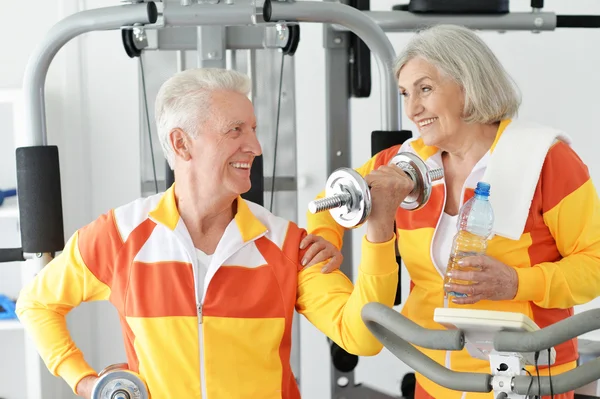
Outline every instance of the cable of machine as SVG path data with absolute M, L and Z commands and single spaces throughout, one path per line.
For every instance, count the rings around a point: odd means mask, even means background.
M 283 81 L 284 67 L 285 53 L 282 52 L 279 82 L 278 97 L 276 118 L 275 131 L 274 156 L 273 154 L 273 166 L 271 184 L 271 194 L 269 211 L 273 213 L 273 207 L 275 192 L 275 187 L 276 167 L 278 146 L 279 126 L 281 106 L 282 86 Z
M 145 75 L 142 57 L 139 55 L 139 61 L 141 78 L 142 82 L 142 88 L 144 100 L 144 107 L 147 126 L 149 143 L 151 155 L 153 175 L 154 179 L 155 188 L 155 192 L 158 193 L 159 192 L 158 185 L 155 160 L 155 156 L 153 148 L 153 143 L 151 130 L 151 126 L 149 114 L 149 109 L 147 97 L 147 92 L 145 80 Z

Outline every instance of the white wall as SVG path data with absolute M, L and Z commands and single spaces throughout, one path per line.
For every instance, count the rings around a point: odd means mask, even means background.
M 139 157 L 137 63 L 126 56 L 121 44 L 120 31 L 87 34 L 68 43 L 57 55 L 51 65 L 46 82 L 46 103 L 48 143 L 59 146 L 65 239 L 77 229 L 114 206 L 139 197 Z M 23 73 L 30 54 L 53 24 L 61 19 L 78 11 L 103 6 L 120 6 L 119 1 L 99 0 L 47 0 L 35 4 L 35 14 L 31 10 L 32 2 L 6 2 L 3 6 L 3 15 L 8 16 L 0 27 L 0 88 L 18 88 L 22 86 Z M 110 364 L 125 361 L 125 356 L 120 329 L 116 312 L 106 304 L 83 304 L 68 316 L 69 327 L 75 341 L 83 351 L 88 361 L 98 370 Z M 22 367 L 12 367 L 3 363 L 5 356 L 0 356 L 0 396 L 9 399 L 25 399 L 25 377 Z M 10 273 L 3 269 L 0 291 L 14 296 L 20 287 L 19 270 L 12 266 Z M 65 398 L 74 397 L 67 385 L 56 379 L 48 379 L 44 398 Z M 14 348 L 22 346 L 22 334 L 0 332 L 0 353 L 13 354 Z M 10 138 L 0 135 L 3 143 Z
M 56 0 L 51 0 L 36 4 L 36 13 L 31 13 L 31 2 L 8 2 L 3 5 L 3 15 L 9 16 L 0 27 L 1 46 L 0 57 L 0 88 L 21 88 L 24 69 L 30 53 L 52 25 L 61 18 L 72 11 L 66 9 L 71 5 L 66 2 L 62 3 Z M 63 94 L 67 88 L 66 71 L 66 59 L 73 46 L 69 46 L 57 56 L 48 73 L 46 89 L 48 99 L 47 116 L 49 142 L 60 145 L 61 153 L 66 150 L 62 131 L 64 130 L 63 119 L 68 100 Z M 25 375 L 23 341 L 24 337 L 22 331 L 0 332 L 0 346 L 4 355 L 0 359 L 0 367 L 3 371 L 0 375 L 0 395 L 8 398 L 25 399 Z M 19 263 L 3 265 L 2 282 L 0 289 L 5 294 L 15 296 L 20 288 L 20 276 Z M 61 161 L 64 187 L 68 189 L 72 185 L 67 182 L 72 174 L 69 161 L 62 157 Z M 76 208 L 71 214 L 65 216 L 65 225 L 69 228 L 77 223 L 78 213 Z M 60 384 L 47 385 L 49 396 L 62 397 Z M 73 336 L 84 345 L 89 332 L 77 328 Z M 14 145 L 8 131 L 0 134 L 2 145 Z M 73 207 L 73 196 L 66 193 L 62 196 L 64 205 Z M 3 180 L 4 184 L 15 183 L 14 168 L 7 180 Z M 77 139 L 68 144 L 72 147 L 77 145 Z M 15 364 L 6 364 L 7 360 L 12 361 L 15 356 Z M 6 246 L 8 242 L 3 240 L 0 246 Z M 16 242 L 10 243 L 18 246 L 19 242 L 18 236 Z M 10 155 L 14 160 L 14 150 Z
M 595 184 L 600 186 L 600 161 L 597 155 L 600 139 L 594 119 L 599 104 L 597 94 L 600 89 L 600 76 L 597 71 L 600 64 L 600 55 L 596 49 L 600 36 L 600 30 L 565 29 L 536 35 L 529 32 L 510 32 L 503 34 L 482 31 L 482 36 L 495 52 L 520 87 L 523 94 L 523 103 L 519 117 L 551 125 L 565 130 L 574 140 L 573 146 L 588 165 Z M 297 86 L 299 175 L 307 179 L 309 184 L 299 195 L 299 204 L 306 204 L 321 190 L 326 179 L 325 122 L 324 52 L 321 39 L 322 25 L 303 24 L 301 42 L 296 57 L 297 80 L 304 83 Z M 303 320 L 301 327 L 301 387 L 305 397 L 329 398 L 330 387 L 328 346 L 319 331 Z M 372 58 L 373 74 L 373 89 L 369 99 L 352 99 L 352 167 L 359 166 L 370 157 L 370 132 L 379 129 L 379 84 L 377 65 Z M 373 386 L 390 394 L 399 394 L 399 381 L 409 369 L 385 349 L 380 355 L 370 358 L 361 358 L 355 372 L 357 381 Z M 545 9 L 560 14 L 600 14 L 600 4 L 593 0 L 570 2 L 555 0 L 545 2 Z M 410 33 L 388 34 L 397 52 L 407 43 Z M 371 9 L 384 11 L 401 2 L 393 0 L 371 1 Z M 511 11 L 529 11 L 530 2 L 526 0 L 512 0 Z M 354 248 L 355 274 L 361 249 L 355 244 Z M 600 305 L 600 299 L 576 309 L 579 311 Z M 403 128 L 415 131 L 414 125 L 403 116 Z M 402 292 L 408 294 L 408 277 L 404 274 Z M 364 233 L 364 229 L 359 229 L 354 235 L 354 244 Z M 305 223 L 305 216 L 300 212 L 300 223 Z M 600 334 L 589 334 L 599 340 Z
M 128 59 L 122 49 L 119 32 L 95 32 L 68 44 L 53 62 L 47 81 L 47 112 L 49 141 L 60 147 L 65 230 L 66 236 L 110 208 L 139 196 L 140 166 L 139 110 L 136 60 Z M 574 147 L 589 166 L 596 184 L 600 184 L 600 163 L 593 151 L 600 145 L 594 122 L 600 78 L 597 73 L 600 59 L 596 49 L 600 32 L 592 30 L 564 30 L 539 34 L 516 32 L 502 34 L 487 32 L 482 34 L 520 85 L 525 98 L 520 116 L 563 128 L 574 138 Z M 326 178 L 324 56 L 321 25 L 303 24 L 300 48 L 295 56 L 297 79 L 298 158 L 298 175 L 307 185 L 298 196 L 299 205 L 306 204 L 321 190 Z M 0 38 L 11 38 L 20 31 L 19 40 L 2 39 L 0 55 L 0 88 L 20 86 L 24 67 L 33 48 L 52 24 L 77 10 L 119 4 L 117 0 L 47 0 L 36 5 L 36 14 L 30 11 L 31 2 L 5 2 L 2 13 L 9 16 L 0 27 Z M 94 367 L 99 368 L 123 360 L 122 338 L 115 311 L 105 304 L 85 304 L 68 318 L 74 337 Z M 324 337 L 304 320 L 301 327 L 301 386 L 304 398 L 328 398 L 330 389 L 328 348 Z M 373 90 L 370 98 L 352 100 L 352 166 L 358 166 L 370 156 L 370 132 L 379 128 L 379 93 L 377 69 L 373 68 Z M 397 395 L 399 382 L 408 369 L 385 350 L 374 358 L 362 358 L 356 371 L 357 380 Z M 570 2 L 546 0 L 546 8 L 561 13 L 600 14 L 600 6 L 593 0 Z M 0 381 L 0 394 L 14 399 L 2 390 L 8 384 L 24 388 L 23 376 L 17 372 Z M 402 48 L 410 34 L 390 34 L 395 49 Z M 396 1 L 380 0 L 371 4 L 373 10 L 389 10 Z M 18 345 L 18 339 L 0 335 L 0 349 Z M 71 397 L 63 383 L 46 397 Z M 529 1 L 515 1 L 512 10 L 526 10 Z M 2 277 L 18 283 L 18 273 Z M 354 259 L 359 259 L 359 247 L 355 244 Z M 363 230 L 357 230 L 354 242 L 358 242 Z M 300 225 L 306 221 L 301 207 Z M 403 292 L 409 292 L 405 275 Z M 405 119 L 404 128 L 414 129 Z

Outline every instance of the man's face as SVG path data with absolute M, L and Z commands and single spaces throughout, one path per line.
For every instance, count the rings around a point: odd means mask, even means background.
M 192 140 L 190 151 L 193 173 L 200 188 L 208 190 L 216 196 L 229 195 L 237 196 L 250 190 L 251 186 L 250 177 L 250 170 L 255 157 L 261 155 L 262 150 L 256 135 L 256 120 L 252 103 L 247 97 L 239 93 L 230 91 L 214 91 L 211 97 L 211 104 L 208 117 L 203 125 L 199 127 L 200 132 L 197 138 Z

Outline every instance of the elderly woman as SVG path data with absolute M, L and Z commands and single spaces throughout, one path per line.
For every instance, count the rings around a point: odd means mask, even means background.
M 115 208 L 74 233 L 63 252 L 42 270 L 20 295 L 16 311 L 52 374 L 63 378 L 78 395 L 88 399 L 99 376 L 72 340 L 65 322 L 66 314 L 85 301 L 109 300 L 120 314 L 129 370 L 140 374 L 153 398 L 300 398 L 290 364 L 292 324 L 295 309 L 345 350 L 361 355 L 375 355 L 383 348 L 362 322 L 361 309 L 368 301 L 393 305 L 397 282 L 393 226 L 396 205 L 412 190 L 412 184 L 398 168 L 388 168 L 372 176 L 374 213 L 363 242 L 362 262 L 356 287 L 341 272 L 322 273 L 323 262 L 305 268 L 305 253 L 310 243 L 318 244 L 320 239 L 307 239 L 305 230 L 240 197 L 250 189 L 250 171 L 254 158 L 261 154 L 253 106 L 247 96 L 251 86 L 249 77 L 233 71 L 214 69 L 192 69 L 177 74 L 162 85 L 156 100 L 156 120 L 164 153 L 178 181 L 165 192 Z M 318 245 L 316 253 L 308 256 L 314 262 L 328 246 Z
M 550 140 L 547 149 L 526 135 L 552 131 L 544 128 L 526 129 L 513 120 L 519 106 L 517 91 L 500 63 L 483 41 L 471 31 L 462 27 L 441 25 L 424 30 L 415 35 L 395 62 L 395 71 L 406 114 L 417 127 L 420 137 L 379 153 L 357 170 L 366 177 L 388 162 L 399 151 L 408 151 L 419 155 L 431 167 L 442 167 L 446 176 L 433 187 L 430 201 L 421 209 L 413 212 L 398 208 L 396 222 L 399 251 L 411 277 L 411 290 L 402 310 L 403 315 L 422 326 L 433 329 L 444 328 L 434 321 L 434 309 L 441 307 L 458 307 L 523 313 L 544 327 L 573 315 L 573 306 L 590 301 L 600 295 L 600 203 L 586 167 L 565 140 Z M 491 184 L 492 198 L 503 198 L 509 201 L 521 200 L 525 205 L 521 226 L 515 235 L 496 233 L 488 243 L 487 256 L 463 258 L 465 265 L 477 266 L 477 271 L 452 272 L 451 282 L 444 287 L 444 278 L 454 235 L 457 230 L 457 215 L 462 204 L 472 196 L 477 182 L 482 180 L 493 164 L 498 181 L 515 178 L 504 171 L 512 168 L 497 166 L 507 158 L 523 176 L 532 175 L 530 190 L 524 190 L 518 176 L 508 184 L 510 191 Z M 490 373 L 489 362 L 472 358 L 467 351 L 449 352 L 421 349 L 428 356 L 452 370 Z M 315 215 L 308 214 L 308 231 L 325 238 L 341 248 L 343 230 L 326 212 Z M 417 374 L 416 398 L 481 398 L 490 396 L 448 390 Z M 555 375 L 576 367 L 577 343 L 573 340 L 557 346 L 556 363 L 549 370 Z M 525 149 L 510 145 L 510 137 L 530 143 Z M 509 211 L 497 216 L 497 224 L 506 223 L 511 216 Z M 466 297 L 446 296 L 445 291 L 466 294 Z M 530 174 L 538 161 L 540 174 Z M 548 375 L 549 369 L 540 366 L 540 375 Z M 554 398 L 573 398 L 572 392 Z M 470 284 L 456 284 L 453 280 L 465 280 Z M 534 154 L 540 154 L 539 161 L 533 160 Z

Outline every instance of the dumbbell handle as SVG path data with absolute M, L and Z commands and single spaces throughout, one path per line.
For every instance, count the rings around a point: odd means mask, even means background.
M 352 198 L 349 193 L 339 193 L 334 195 L 320 199 L 311 201 L 308 206 L 309 211 L 314 214 L 348 205 Z M 440 179 L 444 176 L 442 168 L 435 168 L 427 171 L 428 176 L 432 181 L 436 181 Z M 413 176 L 409 173 L 406 173 L 410 176 Z M 413 168 L 407 165 L 411 169 Z
M 341 207 L 349 204 L 352 198 L 349 193 L 340 193 L 332 196 L 327 197 L 320 199 L 311 201 L 308 206 L 309 211 L 314 214 L 319 213 L 324 211 Z
M 442 179 L 444 177 L 444 173 L 442 168 L 436 168 L 428 171 L 427 173 L 432 182 L 435 181 Z

